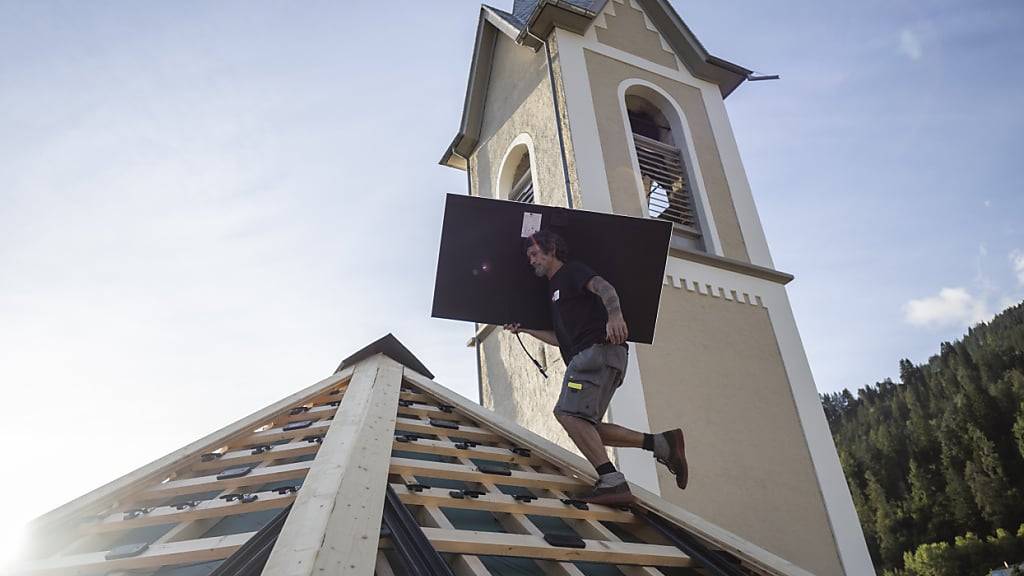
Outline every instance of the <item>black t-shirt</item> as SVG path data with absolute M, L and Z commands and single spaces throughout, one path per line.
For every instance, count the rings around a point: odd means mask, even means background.
M 571 261 L 564 264 L 549 281 L 549 292 L 554 329 L 562 356 L 566 364 L 579 352 L 596 343 L 605 343 L 607 339 L 607 311 L 600 297 L 588 290 L 585 285 L 597 274 L 585 264 L 575 261 Z

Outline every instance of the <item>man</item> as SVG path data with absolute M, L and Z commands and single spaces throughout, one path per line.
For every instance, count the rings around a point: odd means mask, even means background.
M 624 476 L 609 460 L 604 446 L 643 448 L 653 452 L 655 458 L 675 474 L 678 488 L 686 488 L 688 472 L 682 431 L 677 429 L 659 434 L 646 434 L 614 424 L 601 422 L 615 391 L 622 382 L 628 359 L 627 330 L 615 288 L 580 261 L 567 261 L 568 247 L 564 239 L 549 230 L 541 230 L 526 240 L 526 254 L 535 274 L 548 279 L 554 331 L 524 330 L 517 324 L 506 325 L 505 329 L 515 333 L 523 332 L 551 345 L 558 346 L 567 367 L 554 415 L 600 476 L 594 490 L 579 499 L 597 504 L 624 505 L 635 501 Z

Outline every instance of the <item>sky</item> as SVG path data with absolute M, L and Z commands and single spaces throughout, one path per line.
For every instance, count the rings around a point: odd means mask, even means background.
M 385 333 L 393 332 L 451 389 L 476 399 L 476 376 L 469 324 L 429 318 L 444 195 L 465 193 L 465 174 L 436 164 L 458 127 L 479 7 L 470 1 L 392 2 L 77 2 L 0 0 L 0 388 L 7 412 L 0 423 L 10 462 L 30 463 L 32 476 L 0 476 L 0 492 L 9 495 L 0 541 L 13 542 L 22 523 L 332 373 L 341 359 Z M 1017 171 L 1024 158 L 1024 33 L 1024 2 L 923 0 L 839 2 L 673 1 L 680 14 L 713 54 L 783 79 L 745 84 L 726 103 L 776 266 L 796 276 L 788 291 L 820 392 L 854 389 L 896 375 L 900 357 L 923 363 L 940 345 L 1024 297 L 1024 181 Z

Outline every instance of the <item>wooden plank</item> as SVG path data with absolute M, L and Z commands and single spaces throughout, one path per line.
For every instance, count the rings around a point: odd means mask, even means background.
M 414 416 L 457 422 L 467 425 L 474 425 L 474 423 L 463 415 L 458 414 L 454 412 L 446 412 L 434 406 L 421 404 L 414 404 L 411 406 L 398 406 L 398 415 Z
M 266 576 L 308 576 L 312 574 L 340 573 L 370 576 L 373 572 L 380 529 L 397 405 L 404 367 L 389 358 L 379 354 L 355 364 L 355 373 L 335 418 L 262 573 Z
M 502 416 L 475 403 L 447 389 L 422 375 L 410 371 L 405 378 L 424 394 L 439 402 L 451 404 L 484 427 L 494 430 L 508 441 L 528 449 L 590 485 L 596 482 L 592 466 L 583 458 L 524 428 Z M 638 505 L 655 512 L 683 528 L 696 537 L 739 558 L 762 572 L 779 576 L 812 576 L 809 572 L 672 503 L 634 484 L 630 484 L 631 489 L 638 500 Z
M 278 420 L 282 422 L 291 422 L 307 420 L 324 420 L 332 418 L 336 412 L 337 406 L 326 404 L 311 407 L 306 411 L 295 414 L 286 413 Z M 334 396 L 329 396 L 330 400 L 325 400 L 325 402 L 333 402 L 342 400 L 343 395 L 338 395 Z
M 295 493 L 281 494 L 274 492 L 258 492 L 256 502 L 242 503 L 237 500 L 231 502 L 221 499 L 206 500 L 194 507 L 180 510 L 170 506 L 159 507 L 147 514 L 125 520 L 123 512 L 112 514 L 97 522 L 83 525 L 79 529 L 84 533 L 101 533 L 133 529 L 145 526 L 184 522 L 207 518 L 216 518 L 284 507 L 294 501 Z
M 237 466 L 279 459 L 292 458 L 317 453 L 320 446 L 317 442 L 296 442 L 272 446 L 270 450 L 255 455 L 251 449 L 227 452 L 220 458 L 206 462 L 199 462 L 192 466 L 193 471 L 221 470 Z
M 74 576 L 121 570 L 134 570 L 156 568 L 168 565 L 203 562 L 227 558 L 256 532 L 249 532 L 215 537 L 152 545 L 144 552 L 138 556 L 116 560 L 105 560 L 107 551 L 94 552 L 53 558 L 41 561 L 13 566 L 10 574 L 40 576 L 49 575 Z
M 278 441 L 300 439 L 307 436 L 325 435 L 330 427 L 331 421 L 318 421 L 308 427 L 294 430 L 286 431 L 279 427 L 251 434 L 232 443 L 231 446 L 241 447 L 268 444 Z
M 543 464 L 543 460 L 534 456 L 523 456 L 513 453 L 510 449 L 480 445 L 470 448 L 457 448 L 454 442 L 443 440 L 419 439 L 413 442 L 404 442 L 394 441 L 392 450 L 421 453 L 426 453 L 449 456 L 474 458 L 500 462 L 513 463 L 526 465 Z
M 584 540 L 585 548 L 580 549 L 551 546 L 540 536 L 463 530 L 448 530 L 428 527 L 422 529 L 433 546 L 440 552 L 463 554 L 508 556 L 571 562 L 595 562 L 630 565 L 688 567 L 692 564 L 690 558 L 673 546 L 593 540 Z
M 571 491 L 583 489 L 585 485 L 574 479 L 559 475 L 532 472 L 512 471 L 510 476 L 493 475 L 481 473 L 474 468 L 460 464 L 454 464 L 392 457 L 390 467 L 392 473 L 428 477 L 461 480 L 473 482 L 488 481 L 503 485 L 534 487 L 545 487 L 550 486 Z
M 173 496 L 197 493 L 214 490 L 233 489 L 292 479 L 305 477 L 312 463 L 311 461 L 294 463 L 255 469 L 245 476 L 237 478 L 218 480 L 216 475 L 205 476 L 165 482 L 136 495 L 132 500 L 136 502 L 143 502 L 161 499 Z
M 528 503 L 516 501 L 513 497 L 497 492 L 492 492 L 476 498 L 457 499 L 450 496 L 449 490 L 438 488 L 425 489 L 419 492 L 410 491 L 403 485 L 392 484 L 393 488 L 404 503 L 412 505 L 431 505 L 443 508 L 453 508 L 483 510 L 494 512 L 512 513 L 565 518 L 591 519 L 597 521 L 609 521 L 623 523 L 631 523 L 639 521 L 631 512 L 600 505 L 590 505 L 588 510 L 581 510 L 569 505 L 563 504 L 560 499 L 550 498 L 539 498 Z
M 460 425 L 458 429 L 454 430 L 432 426 L 430 425 L 429 421 L 398 417 L 394 428 L 401 431 L 425 434 L 453 436 L 477 442 L 490 442 L 488 443 L 500 442 L 501 438 L 493 433 L 481 428 L 473 426 L 464 426 Z

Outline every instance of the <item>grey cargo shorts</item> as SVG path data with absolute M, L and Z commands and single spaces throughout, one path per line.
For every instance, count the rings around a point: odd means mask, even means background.
M 599 423 L 604 415 L 617 388 L 621 385 L 628 360 L 628 353 L 626 347 L 610 344 L 595 344 L 574 356 L 567 367 L 559 397 L 554 409 L 554 413 L 578 417 L 595 424 Z

